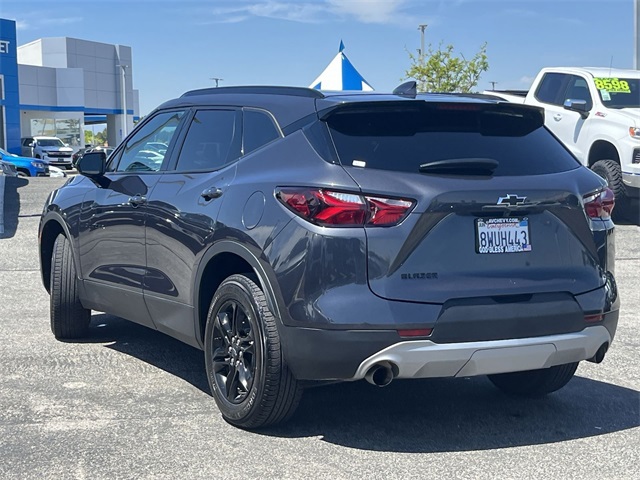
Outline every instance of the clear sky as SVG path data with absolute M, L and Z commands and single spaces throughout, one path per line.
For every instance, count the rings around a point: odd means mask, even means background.
M 141 114 L 147 114 L 159 104 L 190 89 L 213 86 L 212 76 L 222 78 L 219 86 L 258 84 L 308 86 L 333 58 L 343 39 L 346 54 L 367 81 L 378 91 L 389 91 L 399 84 L 410 64 L 407 51 L 416 52 L 420 45 L 419 24 L 428 24 L 425 37 L 426 44 L 450 43 L 468 58 L 473 56 L 486 40 L 490 69 L 481 78 L 478 90 L 490 88 L 490 81 L 497 82 L 496 88 L 527 88 L 540 68 L 546 66 L 608 66 L 632 68 L 634 52 L 634 0 L 236 0 L 88 0 L 75 2 L 59 0 L 0 0 L 0 17 L 16 20 L 19 45 L 39 38 L 65 36 L 133 47 L 134 87 L 139 89 Z

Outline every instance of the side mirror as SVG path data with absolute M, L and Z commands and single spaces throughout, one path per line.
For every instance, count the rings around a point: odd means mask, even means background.
M 587 102 L 582 99 L 566 99 L 564 103 L 564 108 L 568 110 L 573 111 L 580 113 L 583 118 L 587 118 L 588 114 Z
M 88 177 L 100 177 L 104 175 L 106 168 L 106 155 L 104 151 L 97 151 L 93 152 L 87 153 L 80 158 L 77 164 L 77 169 L 79 173 Z

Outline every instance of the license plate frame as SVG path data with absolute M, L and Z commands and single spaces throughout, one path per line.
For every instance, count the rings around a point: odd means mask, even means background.
M 476 253 L 483 255 L 487 254 L 492 255 L 497 254 L 524 253 L 532 251 L 532 245 L 529 221 L 528 217 L 501 217 L 497 218 L 492 217 L 488 218 L 476 218 L 474 224 L 475 235 Z

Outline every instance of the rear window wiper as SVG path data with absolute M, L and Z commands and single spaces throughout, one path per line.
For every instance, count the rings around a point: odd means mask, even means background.
M 458 175 L 491 175 L 500 163 L 497 160 L 489 158 L 453 158 L 451 159 L 437 160 L 424 163 L 420 165 L 419 172 L 424 173 L 457 174 Z

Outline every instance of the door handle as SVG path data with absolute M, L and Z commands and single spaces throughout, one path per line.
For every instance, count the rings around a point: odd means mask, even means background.
M 220 188 L 216 187 L 212 187 L 204 190 L 200 195 L 203 198 L 207 201 L 209 201 L 215 198 L 219 198 L 223 193 L 223 192 Z
M 559 121 L 564 117 L 560 114 L 558 113 L 553 116 L 554 120 Z
M 136 195 L 129 198 L 128 203 L 135 208 L 145 203 L 146 203 L 147 200 L 145 196 L 137 195 Z

